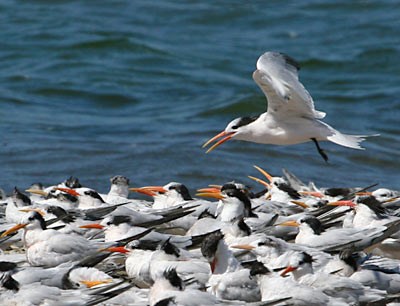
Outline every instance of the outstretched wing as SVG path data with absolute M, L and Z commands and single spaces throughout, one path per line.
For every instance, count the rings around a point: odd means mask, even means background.
M 299 64 L 293 59 L 283 53 L 273 52 L 265 52 L 258 60 L 256 65 L 257 69 L 253 74 L 253 78 L 262 90 L 266 96 L 268 101 L 268 112 L 278 116 L 292 116 L 313 118 L 322 119 L 326 114 L 315 110 L 313 99 L 298 79 Z

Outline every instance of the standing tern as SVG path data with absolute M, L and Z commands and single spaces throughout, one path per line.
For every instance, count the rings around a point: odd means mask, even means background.
M 223 137 L 208 149 L 207 153 L 230 139 L 234 139 L 265 144 L 282 145 L 290 145 L 313 141 L 319 153 L 328 162 L 328 157 L 317 141 L 330 141 L 339 145 L 355 149 L 362 149 L 360 144 L 367 136 L 343 134 L 320 120 L 325 117 L 325 113 L 315 110 L 313 99 L 298 78 L 299 64 L 292 58 L 282 53 L 276 52 L 266 52 L 258 59 L 253 76 L 254 80 L 264 93 L 268 101 L 268 111 L 258 116 L 237 118 L 230 122 L 224 130 L 206 142 L 203 147 L 207 146 L 214 141 Z

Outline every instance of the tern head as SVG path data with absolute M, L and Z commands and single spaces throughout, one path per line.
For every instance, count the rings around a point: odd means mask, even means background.
M 298 252 L 291 256 L 290 263 L 286 268 L 281 274 L 281 276 L 285 276 L 287 273 L 292 272 L 295 279 L 297 279 L 306 274 L 313 273 L 313 271 L 312 264 L 313 260 L 312 256 L 305 252 Z
M 228 124 L 224 131 L 221 132 L 207 141 L 203 146 L 203 148 L 207 146 L 213 142 L 218 141 L 212 145 L 206 152 L 207 154 L 223 143 L 233 138 L 240 139 L 240 135 L 248 133 L 248 125 L 257 120 L 259 116 L 255 116 L 253 117 L 240 117 L 233 120 Z
M 164 271 L 163 276 L 168 280 L 172 287 L 182 290 L 184 289 L 184 284 L 182 280 L 178 275 L 175 268 L 171 268 Z
M 79 179 L 73 176 L 71 176 L 62 183 L 67 187 L 72 189 L 77 188 L 81 188 L 82 186 L 79 181 Z
M 250 276 L 252 277 L 258 275 L 265 275 L 270 273 L 270 271 L 262 262 L 256 261 L 253 263 L 252 264 L 250 270 Z
M 6 261 L 0 261 L 0 287 L 2 287 L 9 290 L 18 291 L 19 289 L 19 284 L 16 280 L 12 278 L 12 274 L 14 274 L 17 270 L 17 266 L 15 263 Z
M 41 214 L 36 211 L 29 211 L 21 220 L 21 222 L 12 227 L 1 234 L 0 238 L 11 234 L 23 228 L 27 230 L 40 229 L 44 230 L 48 227 L 46 227 L 46 223 Z
M 19 190 L 16 186 L 13 191 L 12 198 L 13 201 L 16 206 L 19 207 L 27 206 L 32 204 L 30 198 L 21 192 Z

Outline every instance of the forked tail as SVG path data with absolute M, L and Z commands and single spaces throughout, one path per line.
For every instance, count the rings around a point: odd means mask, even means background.
M 379 136 L 379 134 L 369 135 L 353 135 L 343 134 L 338 131 L 334 130 L 333 130 L 331 135 L 327 136 L 327 140 L 328 140 L 339 145 L 355 149 L 359 149 L 363 150 L 364 148 L 359 144 L 363 141 L 367 139 L 365 138 Z

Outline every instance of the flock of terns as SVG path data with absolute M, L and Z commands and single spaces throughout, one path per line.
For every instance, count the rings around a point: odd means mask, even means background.
M 82 185 L 77 178 L 71 177 L 60 184 L 44 187 L 40 184 L 34 184 L 23 193 L 15 187 L 12 195 L 1 200 L 2 223 L 0 227 L 0 281 L 1 305 L 243 305 L 383 305 L 400 300 L 400 194 L 392 190 L 370 186 L 363 188 L 317 188 L 313 183 L 305 184 L 286 169 L 283 177 L 273 177 L 260 167 L 254 166 L 263 174 L 262 178 L 249 176 L 264 187 L 258 194 L 244 184 L 232 182 L 199 189 L 194 199 L 185 185 L 174 182 L 161 186 L 129 187 L 129 180 L 122 176 L 112 177 L 110 192 L 103 194 Z M 141 193 L 151 197 L 150 201 L 128 198 L 130 192 Z
M 0 305 L 148 305 L 153 306 L 198 305 L 384 305 L 400 302 L 400 193 L 373 185 L 362 188 L 319 188 L 313 183 L 305 184 L 286 169 L 283 177 L 273 177 L 260 167 L 254 166 L 264 177 L 249 177 L 264 186 L 259 192 L 235 181 L 199 189 L 194 199 L 185 185 L 174 182 L 161 186 L 130 187 L 127 177 L 118 176 L 112 177 L 110 192 L 103 194 L 83 185 L 74 176 L 54 186 L 33 185 L 23 192 L 16 188 L 9 197 L 0 192 Z M 205 143 L 204 148 L 214 142 L 207 152 L 232 139 L 279 145 L 286 145 L 312 141 L 324 160 L 329 161 L 326 152 L 319 146 L 319 141 L 329 141 L 350 148 L 361 149 L 359 144 L 367 137 L 343 134 L 321 121 L 325 113 L 315 110 L 313 99 L 298 79 L 299 64 L 283 53 L 267 52 L 258 59 L 253 77 L 268 99 L 268 111 L 258 116 L 234 119 L 223 131 Z M 130 191 L 152 197 L 150 201 L 129 198 Z

